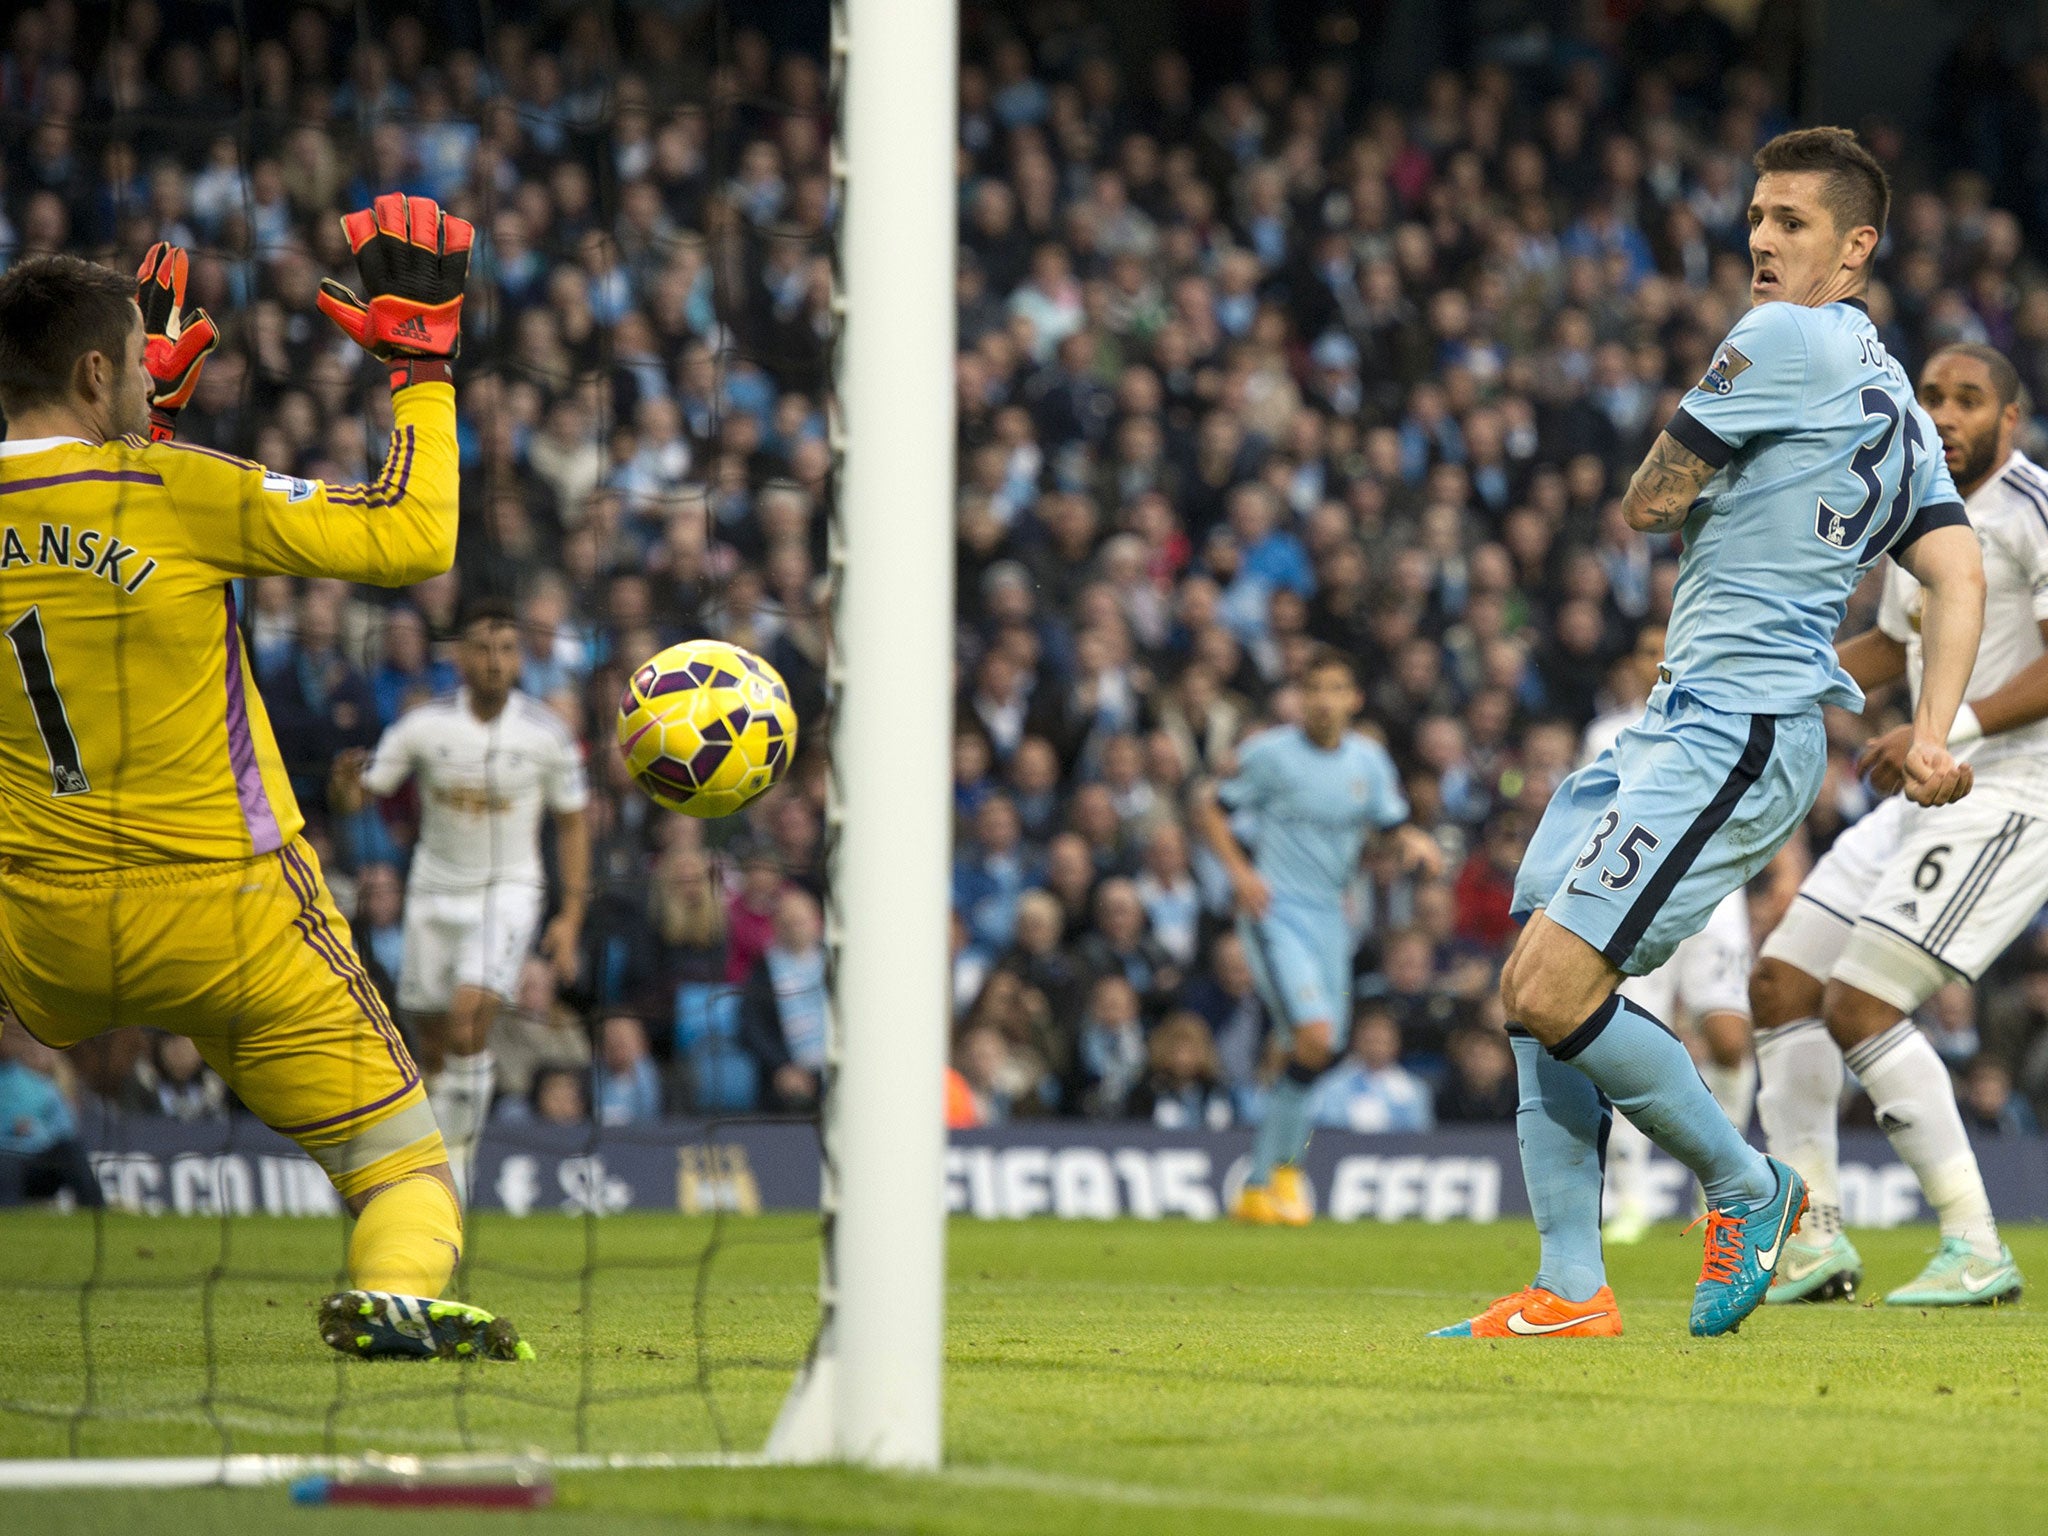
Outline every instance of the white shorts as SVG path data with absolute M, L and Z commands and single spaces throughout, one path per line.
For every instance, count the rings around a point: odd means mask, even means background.
M 545 895 L 538 886 L 506 883 L 466 892 L 408 891 L 403 921 L 403 957 L 397 999 L 401 1010 L 420 1013 L 446 1013 L 457 987 L 480 989 L 507 1000 L 515 995 L 520 968 L 531 950 Z
M 1844 830 L 1802 882 L 1796 896 L 1759 951 L 1759 958 L 1784 962 L 1819 981 L 1827 981 L 1846 947 L 1858 916 L 1900 847 L 1918 807 L 1896 794 Z
M 1908 824 L 1905 836 L 1863 905 L 1854 931 L 1832 971 L 1832 977 L 1910 1013 L 1947 982 L 1958 978 L 1975 982 L 2041 910 L 2048 897 L 2048 822 L 1993 801 L 1971 796 L 1950 805 L 1917 811 Z

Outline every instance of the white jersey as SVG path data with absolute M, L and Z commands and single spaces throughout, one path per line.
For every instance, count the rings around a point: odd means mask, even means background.
M 1642 719 L 1646 707 L 1642 702 L 1628 707 L 1611 711 L 1597 717 L 1587 725 L 1582 738 L 1582 749 L 1577 767 L 1582 768 L 1590 765 L 1604 751 L 1615 744 L 1622 732 Z
M 1739 888 L 1722 899 L 1699 931 L 1682 941 L 1665 964 L 1644 975 L 1624 978 L 1617 990 L 1670 1027 L 1677 1027 L 1682 1016 L 1695 1022 L 1714 1013 L 1733 1013 L 1749 1017 L 1748 984 L 1752 961 L 1751 931 L 1746 892 Z
M 2048 618 L 2048 474 L 2017 451 L 1964 502 L 1982 549 L 1986 591 L 1982 640 L 1964 697 L 1979 700 L 2000 687 L 2045 652 L 2039 624 Z M 1964 754 L 1977 776 L 1973 794 L 2036 815 L 2048 801 L 2048 719 L 1983 738 Z M 1917 705 L 1924 665 L 1921 631 L 1923 588 L 1896 562 L 1887 562 L 1878 628 L 1905 647 L 1908 684 Z
M 562 721 L 528 696 L 514 690 L 498 715 L 488 723 L 475 717 L 466 688 L 409 710 L 381 737 L 363 779 L 368 790 L 380 795 L 392 793 L 411 776 L 419 780 L 420 826 L 408 886 L 414 892 L 469 893 L 502 883 L 541 887 L 545 880 L 539 840 L 542 811 L 575 812 L 587 805 L 588 791 L 580 750 Z

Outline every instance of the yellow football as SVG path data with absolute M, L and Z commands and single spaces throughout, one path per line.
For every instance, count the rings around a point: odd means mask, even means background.
M 696 817 L 722 817 L 738 810 L 778 781 L 795 752 L 798 724 L 785 683 L 772 665 L 742 648 L 717 640 L 694 640 L 667 648 L 634 671 L 620 702 L 617 724 L 618 745 L 633 780 L 659 805 Z

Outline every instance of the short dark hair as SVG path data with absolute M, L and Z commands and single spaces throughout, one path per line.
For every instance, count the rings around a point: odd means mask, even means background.
M 518 622 L 517 612 L 511 598 L 494 594 L 474 598 L 464 605 L 458 630 L 464 633 L 477 625 L 498 626 L 516 626 Z
M 76 365 L 85 354 L 97 350 L 119 364 L 136 315 L 133 280 L 72 255 L 57 254 L 30 258 L 0 276 L 0 410 L 12 415 L 22 409 L 64 400 L 69 394 Z
M 1300 676 L 1305 680 L 1315 673 L 1328 669 L 1342 669 L 1355 687 L 1359 685 L 1358 665 L 1349 654 L 1334 646 L 1326 643 L 1316 643 L 1309 651 Z
M 1927 361 L 1928 368 L 1945 356 L 1958 355 L 1981 363 L 1987 370 L 2001 410 L 2021 397 L 2022 385 L 2017 370 L 2001 351 L 1987 344 L 1974 342 L 1955 342 L 1941 348 Z
M 1879 162 L 1848 128 L 1816 127 L 1789 131 L 1773 138 L 1758 150 L 1752 163 L 1757 174 L 1804 172 L 1819 172 L 1828 177 L 1822 199 L 1841 234 L 1866 225 L 1874 227 L 1881 237 L 1886 229 L 1891 196 L 1889 178 Z

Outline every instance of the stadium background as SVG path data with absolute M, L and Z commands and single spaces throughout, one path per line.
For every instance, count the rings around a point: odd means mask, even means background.
M 1189 846 L 1183 797 L 1248 728 L 1293 709 L 1289 679 L 1314 639 L 1360 657 L 1370 709 L 1451 872 L 1420 885 L 1375 862 L 1354 890 L 1360 999 L 1384 1015 L 1322 1092 L 1325 1121 L 1369 1132 L 1510 1119 L 1513 1078 L 1492 993 L 1519 846 L 1590 719 L 1645 687 L 1640 636 L 1668 610 L 1676 547 L 1623 525 L 1615 494 L 1746 298 L 1743 218 L 1752 148 L 1796 119 L 1852 121 L 1893 171 L 1898 199 L 1870 302 L 1888 346 L 1911 369 L 1946 340 L 1985 339 L 2009 352 L 2038 403 L 2048 392 L 2048 69 L 2024 15 L 1971 26 L 1925 5 L 1895 13 L 1927 46 L 1875 60 L 1868 37 L 1801 31 L 1797 5 L 1236 6 L 968 5 L 962 14 L 956 1056 L 961 1121 L 1080 1116 L 1217 1128 L 1256 1116 L 1264 1025 L 1227 924 L 1227 885 Z M 824 672 L 832 198 L 822 4 L 220 6 L 49 2 L 16 10 L 0 55 L 0 261 L 63 248 L 129 268 L 156 238 L 193 248 L 193 292 L 227 327 L 179 434 L 298 475 L 364 479 L 383 436 L 381 377 L 314 312 L 318 280 L 346 266 L 336 215 L 391 187 L 433 195 L 479 224 L 460 375 L 464 523 L 456 571 L 404 593 L 264 580 L 247 605 L 261 682 L 318 845 L 379 982 L 396 977 L 409 807 L 327 816 L 328 765 L 453 675 L 441 653 L 465 594 L 508 593 L 522 605 L 527 685 L 589 743 L 599 880 L 579 976 L 561 982 L 536 961 L 498 1035 L 502 1117 L 623 1126 L 678 1112 L 804 1111 L 816 1088 Z M 698 633 L 758 649 L 793 683 L 810 745 L 783 788 L 724 825 L 661 816 L 624 782 L 608 737 L 623 664 Z M 2037 928 L 1978 989 L 1939 996 L 1925 1018 L 1982 1133 L 2030 1134 L 2048 1086 L 2048 938 Z M 186 1050 L 135 1033 L 59 1062 L 12 1031 L 16 1063 L 137 1114 L 207 1119 L 229 1108 Z M 1897 700 L 1830 721 L 1831 772 L 1803 839 L 1809 857 L 1870 805 L 1850 765 Z

